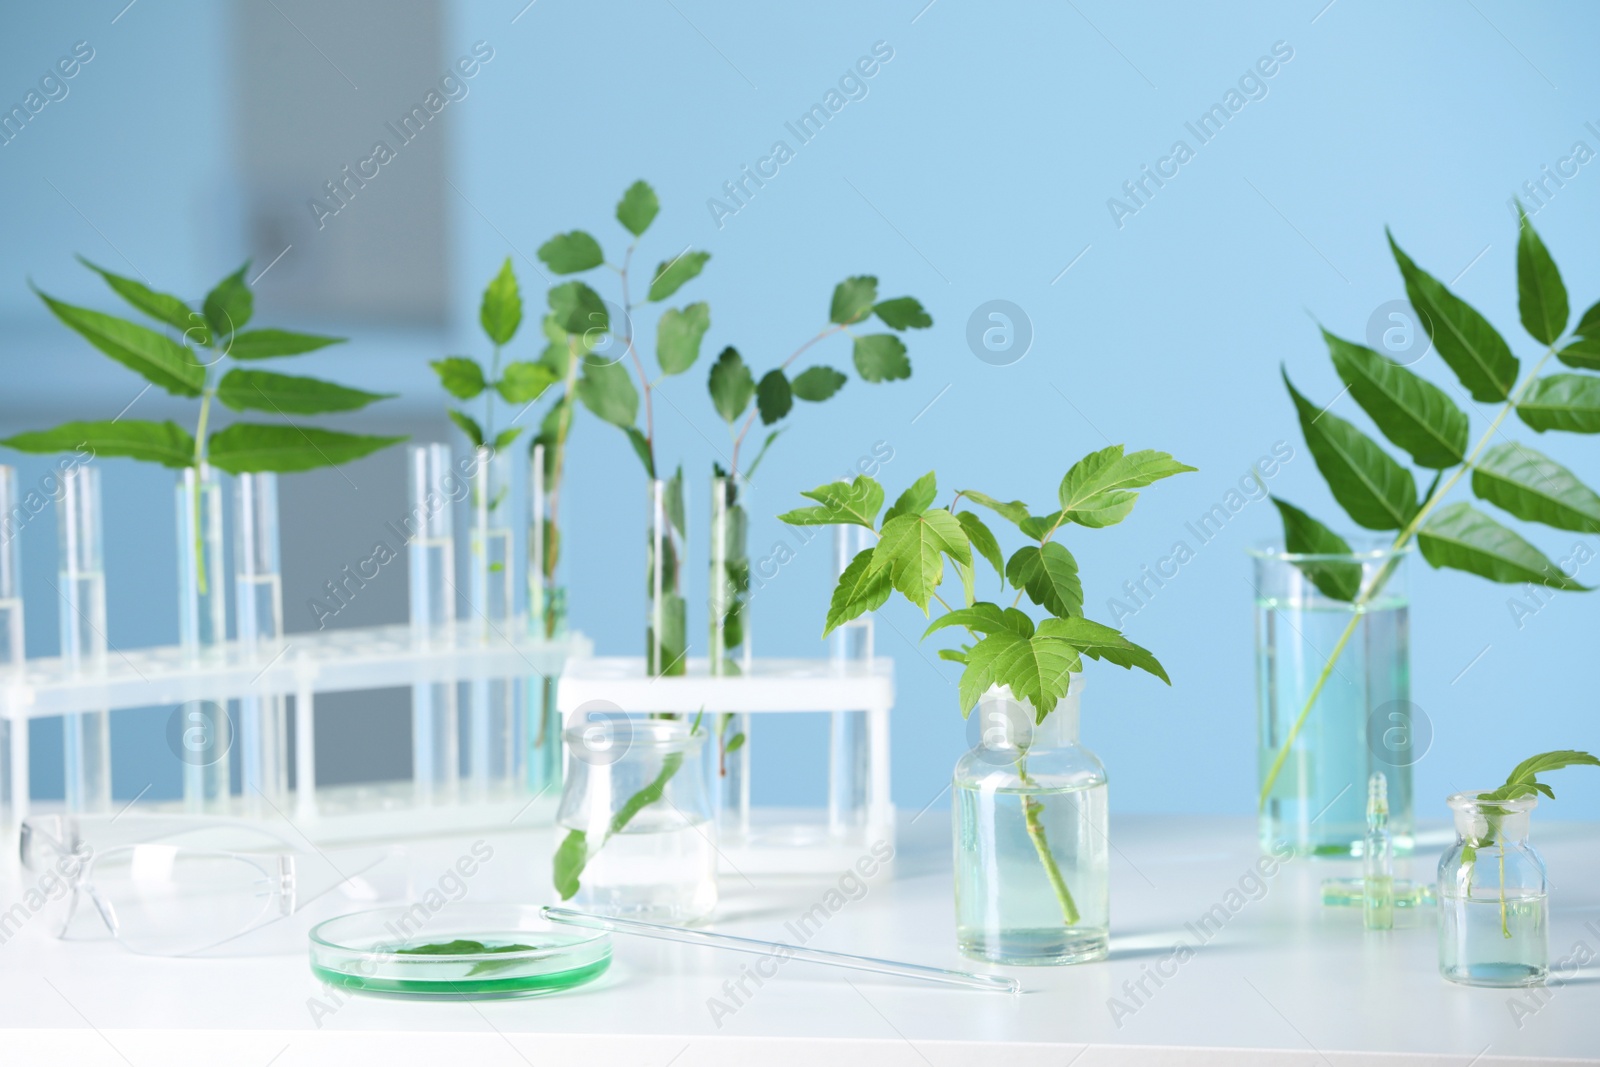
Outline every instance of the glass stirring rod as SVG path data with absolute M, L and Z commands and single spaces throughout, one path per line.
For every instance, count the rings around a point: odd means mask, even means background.
M 623 918 L 599 916 L 561 907 L 546 906 L 541 908 L 541 915 L 553 922 L 593 929 L 762 955 L 775 955 L 800 961 L 999 992 L 1019 993 L 1022 985 L 1013 978 L 954 970 L 790 945 L 786 943 L 754 939 Z

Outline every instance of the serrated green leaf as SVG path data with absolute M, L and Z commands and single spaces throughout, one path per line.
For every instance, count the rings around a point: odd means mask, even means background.
M 193 465 L 195 458 L 195 442 L 189 434 L 173 422 L 153 422 L 134 420 L 68 422 L 49 430 L 24 432 L 0 441 L 1 445 L 26 453 L 48 453 L 71 452 L 86 448 L 97 457 L 126 457 L 177 468 Z
M 236 423 L 211 435 L 207 444 L 207 459 L 216 467 L 231 474 L 265 472 L 296 472 L 337 465 L 355 460 L 405 440 L 403 436 L 357 435 L 310 427 Z
M 1416 534 L 1422 556 L 1435 568 L 1446 567 L 1461 570 L 1501 583 L 1538 583 L 1554 589 L 1583 590 L 1587 588 L 1565 575 L 1535 547 L 1515 533 L 1463 501 L 1440 509 Z
M 918 479 L 900 495 L 883 516 L 884 524 L 899 515 L 910 514 L 920 514 L 932 505 L 937 494 L 935 472 L 931 471 Z
M 685 284 L 700 274 L 710 257 L 709 252 L 686 252 L 676 258 L 659 264 L 648 291 L 647 300 L 657 302 L 669 297 Z
M 1448 290 L 1444 285 L 1417 266 L 1399 247 L 1390 233 L 1388 239 L 1393 255 L 1402 274 L 1408 299 L 1441 356 L 1475 400 L 1485 402 L 1506 401 L 1518 377 L 1519 365 L 1506 343 L 1482 315 Z
M 871 566 L 874 549 L 868 548 L 857 554 L 843 572 L 832 594 L 823 635 L 825 637 L 838 627 L 868 612 L 881 608 L 887 601 L 892 589 L 889 572 L 881 569 L 874 571 Z
M 1285 552 L 1294 555 L 1332 556 L 1351 556 L 1353 550 L 1344 538 L 1302 510 L 1276 497 L 1271 497 L 1283 521 Z M 1353 602 L 1360 591 L 1363 569 L 1361 563 L 1332 560 L 1294 560 L 1294 565 L 1325 595 L 1340 601 Z
M 1136 667 L 1171 685 L 1171 681 L 1163 667 L 1148 650 L 1132 642 L 1115 629 L 1082 617 L 1046 619 L 1039 624 L 1038 636 L 1063 640 L 1091 658 L 1108 662 L 1130 670 Z
M 956 518 L 966 532 L 973 549 L 993 566 L 1000 578 L 1002 589 L 1004 585 L 1004 559 L 995 536 L 985 523 L 974 513 L 969 511 L 956 512 Z
M 1114 445 L 1085 456 L 1066 473 L 1058 489 L 1064 519 L 1088 527 L 1099 528 L 1120 522 L 1132 509 L 1137 497 L 1133 490 L 1145 487 L 1156 481 L 1196 469 L 1178 462 L 1168 453 L 1146 450 L 1124 455 L 1123 445 Z
M 497 452 L 512 444 L 522 431 L 522 427 L 510 427 L 498 433 L 490 446 L 492 450 Z
M 253 315 L 253 295 L 245 279 L 245 274 L 249 266 L 248 262 L 237 271 L 223 280 L 206 295 L 203 304 L 203 316 L 210 327 L 213 342 L 232 333 L 243 329 Z
M 1375 530 L 1397 530 L 1405 526 L 1418 509 L 1414 476 L 1355 426 L 1328 412 L 1319 410 L 1297 391 L 1284 370 L 1283 379 L 1292 397 L 1306 442 L 1335 499 L 1358 525 Z
M 750 371 L 735 348 L 729 345 L 722 352 L 712 367 L 709 376 L 709 389 L 715 410 L 727 423 L 732 424 L 744 413 L 756 391 L 755 383 Z
M 430 362 L 430 367 L 435 370 L 444 389 L 457 399 L 470 400 L 481 394 L 486 387 L 485 376 L 481 367 L 474 359 L 462 356 L 453 356 Z
M 1059 528 L 1064 518 L 1063 512 L 1058 511 L 1044 516 L 1030 516 L 1018 524 L 1020 532 L 1032 540 L 1043 541 Z M 1131 510 L 1133 500 L 1129 499 L 1126 504 L 1126 509 Z M 1123 494 L 1131 498 L 1136 494 Z
M 447 415 L 454 424 L 464 433 L 475 448 L 482 448 L 485 442 L 483 430 L 475 420 L 464 413 L 454 410 L 447 410 Z
M 1069 689 L 1072 675 L 1082 669 L 1078 650 L 1066 642 L 1039 634 L 1027 639 L 1011 633 L 994 633 L 983 638 L 968 652 L 968 667 L 958 687 L 964 712 L 969 711 L 991 684 L 1010 686 L 1014 697 L 1031 703 L 1038 721 L 1043 721 Z
M 638 237 L 644 233 L 659 212 L 659 200 L 653 188 L 643 180 L 637 180 L 624 193 L 616 208 L 616 218 L 633 236 Z
M 1520 317 L 1525 329 L 1535 338 L 1546 345 L 1552 345 L 1564 332 L 1569 313 L 1568 297 L 1557 267 L 1519 202 L 1517 206 L 1519 221 L 1519 233 L 1517 247 L 1517 275 Z
M 966 665 L 969 662 L 966 650 L 942 649 L 938 649 L 936 655 L 941 659 Z
M 82 336 L 102 352 L 172 394 L 189 397 L 200 396 L 205 380 L 205 371 L 188 348 L 149 328 L 109 315 L 63 303 L 36 289 L 36 293 L 58 319 Z
M 1575 334 L 1587 337 L 1600 336 L 1600 301 L 1597 301 L 1584 312 L 1575 328 Z
M 1468 444 L 1469 419 L 1441 389 L 1392 360 L 1368 348 L 1344 340 L 1322 330 L 1336 370 L 1354 398 L 1389 440 L 1407 451 L 1419 466 L 1442 470 L 1464 462 Z
M 521 298 L 511 259 L 508 255 L 499 272 L 486 288 L 481 299 L 480 312 L 480 323 L 487 337 L 497 346 L 502 346 L 510 342 L 520 325 L 523 311 Z
M 853 349 L 853 362 L 860 376 L 869 383 L 905 379 L 911 377 L 911 368 L 904 343 L 894 334 L 875 334 L 855 338 Z
M 668 376 L 686 372 L 698 359 L 702 340 L 710 325 L 709 305 L 703 301 L 685 306 L 682 310 L 667 309 L 658 320 L 656 354 L 662 372 Z
M 559 379 L 556 373 L 545 364 L 526 361 L 518 361 L 506 365 L 502 370 L 501 378 L 496 384 L 496 389 L 506 402 L 512 404 L 527 404 L 537 399 L 553 384 Z
M 299 355 L 344 342 L 347 338 L 309 334 L 270 328 L 237 332 L 227 341 L 226 354 L 237 360 L 250 360 Z
M 1562 768 L 1581 765 L 1600 766 L 1600 759 L 1589 753 L 1577 750 L 1558 750 L 1539 754 L 1519 763 L 1502 786 L 1493 791 L 1479 794 L 1479 799 L 1487 801 L 1502 801 L 1516 799 L 1538 790 L 1553 800 L 1555 795 L 1548 785 L 1538 782 L 1537 775 Z
M 884 491 L 881 485 L 873 479 L 864 475 L 858 475 L 853 482 L 835 481 L 801 493 L 803 497 L 817 501 L 822 506 L 796 509 L 778 516 L 780 521 L 793 525 L 821 525 L 854 524 L 876 530 L 878 513 L 883 503 Z
M 604 421 L 622 428 L 632 427 L 636 422 L 639 398 L 637 391 L 626 369 L 620 364 L 585 363 L 575 390 L 579 399 L 591 412 Z
M 932 318 L 915 298 L 908 296 L 880 301 L 872 309 L 885 324 L 897 330 L 929 328 L 933 323 Z
M 847 381 L 847 376 L 825 365 L 818 365 L 809 368 L 794 378 L 790 385 L 796 398 L 810 402 L 819 402 L 827 400 L 836 393 Z
M 848 325 L 861 321 L 871 314 L 876 297 L 877 279 L 872 276 L 853 276 L 838 284 L 833 293 L 830 310 L 830 322 L 840 325 Z
M 793 395 L 789 381 L 781 369 L 775 368 L 762 377 L 757 386 L 756 395 L 757 405 L 763 425 L 770 425 L 777 422 L 789 413 L 793 406 Z
M 546 298 L 554 320 L 562 330 L 571 335 L 594 336 L 610 331 L 609 314 L 602 298 L 584 282 L 574 281 L 550 288 Z
M 1574 368 L 1589 370 L 1600 370 L 1600 333 L 1581 337 L 1557 351 L 1556 355 L 1560 361 Z
M 113 291 L 134 307 L 149 316 L 177 330 L 195 345 L 209 344 L 210 335 L 204 317 L 176 296 L 152 290 L 140 282 L 106 270 L 79 255 L 78 261 L 101 276 Z
M 1006 576 L 1013 588 L 1023 590 L 1033 602 L 1058 617 L 1082 614 L 1083 594 L 1076 561 L 1064 546 L 1052 541 L 1041 546 L 1035 545 L 1026 546 L 1014 553 L 1006 565 Z
M 973 490 L 960 490 L 959 494 L 982 506 L 987 507 L 1018 526 L 1029 519 L 1029 512 L 1026 504 L 1019 500 L 1004 502 L 981 492 Z
M 377 394 L 309 377 L 284 375 L 271 372 L 233 368 L 220 380 L 216 395 L 219 401 L 235 411 L 252 410 L 270 411 L 285 415 L 300 414 L 315 414 L 359 409 L 375 401 L 391 398 L 396 394 Z
M 1539 432 L 1555 430 L 1580 433 L 1600 433 L 1600 377 L 1563 373 L 1543 377 L 1535 380 L 1517 405 L 1517 414 L 1524 423 Z
M 918 514 L 899 515 L 884 522 L 870 568 L 871 572 L 888 571 L 893 586 L 926 614 L 929 601 L 942 581 L 944 556 L 948 555 L 957 562 L 971 566 L 971 551 L 965 532 L 950 513 L 941 509 L 931 509 Z
M 535 255 L 555 274 L 564 275 L 588 270 L 604 264 L 604 254 L 597 240 L 585 231 L 575 230 L 567 233 L 554 236 L 539 247 Z
M 1581 482 L 1572 472 L 1552 459 L 1522 445 L 1506 442 L 1493 447 L 1475 465 L 1472 476 L 1472 490 L 1479 498 L 1494 504 L 1521 519 L 1543 523 L 1558 529 L 1600 534 L 1600 496 Z
M 924 639 L 936 631 L 953 626 L 960 626 L 979 634 L 1010 633 L 1029 639 L 1035 632 L 1035 627 L 1027 615 L 1013 608 L 1005 608 L 990 602 L 979 602 L 967 607 L 947 612 L 931 622 L 922 635 Z

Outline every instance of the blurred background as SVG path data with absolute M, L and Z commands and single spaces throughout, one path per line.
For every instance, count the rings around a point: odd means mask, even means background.
M 1240 489 L 1252 464 L 1278 451 L 1269 489 L 1352 532 L 1311 463 L 1278 375 L 1281 363 L 1317 404 L 1364 423 L 1335 378 L 1315 326 L 1365 341 L 1405 297 L 1383 231 L 1492 320 L 1524 359 L 1538 350 L 1517 324 L 1512 197 L 1522 195 L 1580 311 L 1600 297 L 1600 74 L 1591 60 L 1600 14 L 1591 4 L 1475 0 L 1124 5 L 1101 0 L 995 6 L 949 0 L 759 6 L 704 0 L 585 5 L 563 0 L 97 0 L 69 5 L 11 5 L 0 18 L 0 110 L 44 98 L 0 134 L 0 434 L 82 419 L 189 417 L 189 408 L 107 359 L 51 317 L 29 288 L 120 315 L 117 301 L 75 255 L 193 301 L 248 259 L 258 324 L 340 334 L 350 343 L 300 360 L 295 371 L 399 395 L 337 425 L 461 445 L 429 359 L 489 352 L 477 324 L 478 294 L 509 256 L 532 314 L 552 283 L 533 253 L 551 234 L 585 228 L 617 259 L 626 245 L 613 205 L 636 178 L 653 183 L 663 206 L 637 257 L 650 265 L 695 247 L 712 259 L 676 300 L 708 300 L 713 318 L 699 365 L 658 394 L 658 454 L 687 472 L 691 520 L 704 522 L 711 466 L 730 446 L 704 386 L 712 355 L 734 343 L 757 368 L 774 365 L 826 322 L 832 286 L 850 274 L 876 274 L 882 296 L 917 295 L 936 325 L 909 335 L 912 378 L 879 386 L 853 380 L 830 402 L 801 410 L 762 466 L 749 499 L 758 655 L 817 656 L 831 570 L 827 537 L 806 544 L 772 517 L 873 456 L 891 496 L 932 468 L 947 493 L 968 486 L 1045 507 L 1072 461 L 1111 442 L 1170 451 L 1200 471 L 1149 489 L 1124 525 L 1065 538 L 1082 565 L 1088 610 L 1159 654 L 1174 686 L 1097 664 L 1088 671 L 1082 736 L 1110 768 L 1115 811 L 1253 812 L 1257 784 L 1249 547 L 1277 535 L 1272 505 Z M 1448 791 L 1493 786 L 1525 754 L 1599 744 L 1592 662 L 1600 599 L 1569 593 L 1540 606 L 1523 592 L 1413 561 L 1412 698 L 1432 726 L 1431 746 L 1416 768 L 1418 818 L 1442 818 Z M 625 437 L 585 413 L 572 438 L 565 562 L 573 622 L 605 655 L 643 653 L 645 481 Z M 287 629 L 316 629 L 314 601 L 406 511 L 401 448 L 282 481 Z M 171 471 L 104 459 L 110 642 L 120 649 L 173 642 L 177 630 Z M 951 766 L 969 742 L 954 699 L 958 666 L 936 659 L 915 610 L 894 602 L 878 615 L 878 651 L 895 658 L 894 799 L 901 808 L 943 807 Z M 410 769 L 408 694 L 394 691 L 318 699 L 320 783 L 404 777 Z M 824 804 L 825 721 L 760 722 L 753 746 L 757 804 Z M 166 708 L 114 715 L 115 795 L 177 796 L 180 766 L 165 745 Z M 56 653 L 54 509 L 46 507 L 22 530 L 30 655 Z M 405 621 L 406 571 L 390 565 L 328 623 L 339 626 Z M 31 755 L 36 795 L 61 795 L 60 728 L 37 727 Z M 1600 775 L 1564 777 L 1550 818 L 1600 818 Z M 1595 442 L 1563 435 L 1537 445 L 1593 482 L 1600 476 Z M 692 652 L 705 653 L 704 525 L 689 569 Z M 1597 537 L 1524 529 L 1554 559 L 1600 554 Z M 383 140 L 396 150 L 375 177 L 329 192 Z M 432 91 L 443 103 L 407 141 L 390 130 Z M 791 150 L 775 176 L 730 193 L 782 140 Z M 1243 104 L 1199 138 L 1190 129 L 1232 90 Z M 9 453 L 25 489 L 41 482 L 52 460 Z M 530 316 L 507 358 L 535 358 L 543 343 Z M 1159 583 L 1146 578 L 1182 541 L 1193 556 Z M 803 140 L 793 127 L 819 103 L 829 118 Z M 817 347 L 817 360 L 845 365 L 848 341 Z M 1450 374 L 1432 352 L 1414 366 L 1438 382 Z M 1162 164 L 1182 139 L 1193 158 Z M 868 56 L 876 73 L 844 82 Z M 1576 577 L 1600 585 L 1600 561 Z

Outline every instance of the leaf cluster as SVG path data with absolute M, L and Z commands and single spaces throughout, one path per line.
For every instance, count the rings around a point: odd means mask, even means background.
M 789 525 L 856 524 L 876 532 L 877 543 L 856 556 L 842 574 L 830 602 L 824 633 L 882 606 L 896 590 L 926 614 L 935 599 L 946 609 L 922 636 L 950 627 L 963 627 L 974 640 L 971 645 L 939 651 L 941 658 L 964 664 L 958 696 L 964 716 L 991 685 L 1009 686 L 1018 699 L 1029 699 L 1041 721 L 1066 693 L 1085 656 L 1170 679 L 1155 657 L 1114 629 L 1083 617 L 1083 591 L 1075 558 L 1054 536 L 1067 525 L 1100 528 L 1118 523 L 1132 511 L 1139 490 L 1161 479 L 1194 470 L 1162 452 L 1142 451 L 1129 454 L 1119 444 L 1085 456 L 1066 473 L 1057 489 L 1059 509 L 1038 516 L 1021 500 L 1005 501 L 975 490 L 959 490 L 949 507 L 935 507 L 936 481 L 933 471 L 919 479 L 883 511 L 884 489 L 866 475 L 821 486 L 801 494 L 816 503 L 778 516 Z M 957 508 L 963 499 L 995 513 L 1015 527 L 1026 543 L 1006 557 L 993 530 L 975 511 Z M 981 558 L 996 572 L 1002 598 L 1008 584 L 1016 593 L 1010 606 L 977 598 L 977 561 Z M 963 588 L 962 607 L 951 608 L 939 594 L 947 561 L 956 572 Z M 1039 622 L 1018 607 L 1024 595 L 1047 616 Z

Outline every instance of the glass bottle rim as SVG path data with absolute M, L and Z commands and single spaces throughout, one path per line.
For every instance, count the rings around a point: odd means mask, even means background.
M 1265 541 L 1246 548 L 1246 554 L 1256 559 L 1280 561 L 1290 563 L 1317 562 L 1338 562 L 1383 563 L 1394 557 L 1404 558 L 1414 554 L 1416 549 L 1414 541 L 1396 550 L 1388 539 L 1365 539 L 1365 543 L 1372 547 L 1358 549 L 1348 554 L 1330 553 L 1288 553 L 1277 541 Z
M 619 732 L 629 752 L 635 748 L 656 753 L 687 752 L 703 745 L 709 731 L 706 719 L 702 719 L 700 730 L 693 730 L 693 719 L 658 719 L 615 713 L 607 716 L 623 724 Z M 580 722 L 564 729 L 563 736 L 569 748 L 580 748 L 589 745 L 588 731 L 594 726 L 594 722 Z
M 1533 810 L 1538 804 L 1538 794 L 1503 800 L 1485 800 L 1482 795 L 1492 790 L 1456 792 L 1447 797 L 1447 805 L 1455 812 L 1482 812 L 1491 811 L 1496 814 L 1505 815 L 1524 814 Z

